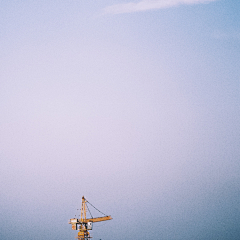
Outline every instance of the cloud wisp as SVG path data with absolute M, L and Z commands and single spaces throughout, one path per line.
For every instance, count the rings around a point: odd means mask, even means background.
M 119 4 L 108 6 L 103 11 L 107 14 L 117 14 L 128 13 L 145 11 L 157 9 L 168 8 L 184 4 L 187 5 L 199 4 L 203 3 L 207 3 L 212 2 L 217 0 L 142 0 L 138 2 L 131 2 Z

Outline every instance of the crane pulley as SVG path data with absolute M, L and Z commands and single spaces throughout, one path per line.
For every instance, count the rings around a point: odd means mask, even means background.
M 87 218 L 86 215 L 87 210 L 88 206 L 87 207 L 87 202 L 91 205 L 83 196 L 82 198 L 81 215 L 80 214 L 81 218 L 80 219 L 76 218 L 73 218 L 69 220 L 69 224 L 73 225 L 72 226 L 72 230 L 79 230 L 77 239 L 80 240 L 87 240 L 91 238 L 89 233 L 88 230 L 92 230 L 92 223 L 95 222 L 99 222 L 113 219 L 110 217 L 112 216 L 106 216 L 94 218 Z M 93 207 L 96 209 L 94 206 Z M 100 212 L 98 209 L 97 210 Z

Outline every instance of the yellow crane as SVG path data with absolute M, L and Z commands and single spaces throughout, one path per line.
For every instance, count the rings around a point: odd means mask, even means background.
M 87 218 L 86 216 L 87 208 L 87 203 L 89 203 L 91 205 L 83 196 L 82 199 L 81 213 L 81 217 L 80 219 L 76 218 L 73 218 L 69 220 L 69 224 L 73 225 L 72 226 L 72 230 L 79 230 L 77 239 L 80 240 L 87 240 L 91 238 L 89 233 L 88 230 L 92 230 L 92 226 L 93 222 L 99 222 L 113 219 L 110 217 L 112 216 L 108 216 L 93 218 Z M 94 208 L 100 212 L 100 211 L 93 206 Z

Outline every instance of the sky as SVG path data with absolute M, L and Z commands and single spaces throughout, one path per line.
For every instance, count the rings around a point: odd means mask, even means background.
M 240 235 L 240 104 L 240 2 L 236 0 L 123 0 L 82 1 L 71 0 L 14 1 L 0 0 L 0 221 L 0 240 L 25 239 L 43 240 L 74 239 L 78 231 L 72 231 L 68 220 L 78 215 L 82 196 L 102 212 L 112 216 L 113 220 L 93 224 L 92 239 L 111 240 L 130 239 L 147 240 L 157 239 L 170 240 L 204 240 L 208 239 L 237 240 Z M 93 217 L 102 216 L 92 209 Z

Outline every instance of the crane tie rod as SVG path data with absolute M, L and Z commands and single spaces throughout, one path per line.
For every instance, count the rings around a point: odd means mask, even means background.
M 86 202 L 89 203 L 91 206 L 104 215 L 107 216 L 107 215 L 102 212 L 95 207 L 88 201 Z
M 87 204 L 86 205 L 88 210 L 92 218 L 94 217 L 92 215 Z

